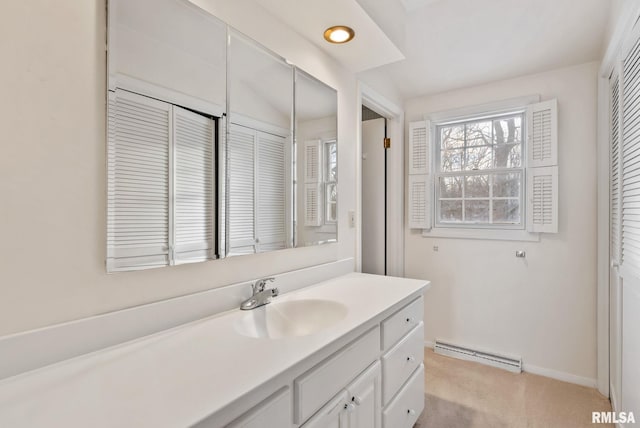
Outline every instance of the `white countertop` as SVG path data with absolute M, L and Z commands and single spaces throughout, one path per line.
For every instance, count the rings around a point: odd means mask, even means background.
M 189 426 L 216 412 L 309 357 L 321 349 L 410 296 L 419 294 L 429 285 L 427 281 L 353 273 L 280 296 L 277 300 L 327 299 L 342 303 L 349 308 L 344 320 L 312 335 L 277 339 L 261 339 L 242 336 L 234 330 L 234 323 L 247 312 L 236 309 L 152 335 L 0 381 L 0 427 L 23 427 L 137 427 L 172 428 Z

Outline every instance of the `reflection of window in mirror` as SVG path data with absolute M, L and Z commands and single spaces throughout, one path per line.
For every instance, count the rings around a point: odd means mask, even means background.
M 297 167 L 298 182 L 296 194 L 299 202 L 295 205 L 300 222 L 296 222 L 296 246 L 305 246 L 333 242 L 337 240 L 337 129 L 337 92 L 315 78 L 299 70 L 296 70 L 296 103 L 295 128 L 297 145 Z
M 335 140 L 332 140 L 324 142 L 324 170 L 325 210 L 324 208 L 325 215 L 324 224 L 335 224 L 337 219 L 337 148 Z

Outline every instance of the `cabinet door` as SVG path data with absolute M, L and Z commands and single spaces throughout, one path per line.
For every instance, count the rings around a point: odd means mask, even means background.
M 347 388 L 349 404 L 346 409 L 349 428 L 381 428 L 381 367 L 380 362 L 376 362 L 371 366 L 350 385 Z
M 343 391 L 326 405 L 322 408 L 301 427 L 304 428 L 347 428 L 347 421 L 346 414 L 347 408 L 351 406 L 347 392 Z M 267 427 L 272 425 L 263 425 Z
M 228 425 L 227 428 L 255 428 L 274 427 L 283 428 L 292 426 L 292 420 L 291 395 L 290 388 L 286 387 L 261 403 L 235 421 Z

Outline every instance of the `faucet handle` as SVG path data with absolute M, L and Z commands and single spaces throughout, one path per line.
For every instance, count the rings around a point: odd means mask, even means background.
M 269 278 L 265 278 L 257 280 L 253 285 L 253 290 L 254 294 L 260 292 L 264 291 L 265 286 L 267 282 L 271 282 L 275 281 L 275 277 L 267 277 Z

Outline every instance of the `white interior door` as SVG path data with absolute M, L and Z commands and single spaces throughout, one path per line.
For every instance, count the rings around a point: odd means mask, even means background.
M 385 136 L 385 118 L 362 121 L 362 265 L 362 272 L 385 275 L 385 150 L 383 144 Z

